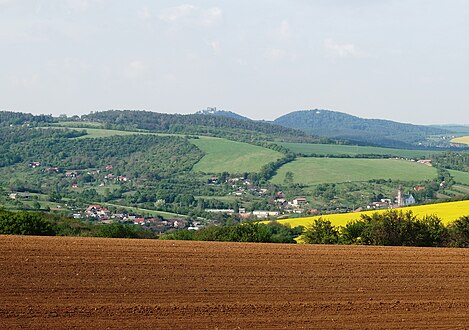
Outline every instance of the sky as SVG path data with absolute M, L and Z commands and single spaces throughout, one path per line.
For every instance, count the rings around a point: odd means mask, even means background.
M 469 1 L 463 0 L 210 0 L 157 0 L 0 0 L 0 110 L 20 111 L 38 114 L 71 115 L 111 109 L 135 109 L 169 113 L 192 113 L 210 107 L 232 111 L 256 119 L 272 120 L 292 111 L 310 109 L 329 109 L 367 118 L 379 118 L 419 124 L 469 124 Z

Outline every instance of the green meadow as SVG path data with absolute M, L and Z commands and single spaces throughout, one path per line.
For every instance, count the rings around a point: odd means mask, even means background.
M 265 148 L 245 143 L 232 141 L 219 138 L 213 138 L 203 137 L 205 138 L 194 139 L 190 141 L 205 152 L 205 156 L 194 166 L 193 170 L 198 172 L 209 173 L 220 173 L 225 171 L 231 173 L 257 172 L 266 164 L 277 160 L 282 157 L 281 153 Z
M 330 155 L 339 156 L 343 155 L 350 156 L 354 156 L 363 154 L 386 155 L 407 158 L 417 158 L 426 157 L 435 152 L 435 151 L 412 150 L 387 148 L 381 147 L 361 146 L 345 145 L 323 144 L 290 143 L 276 143 L 281 145 L 295 153 L 300 153 L 306 155 L 311 155 L 313 154 L 321 156 Z
M 450 174 L 453 178 L 456 183 L 464 184 L 465 185 L 469 185 L 469 173 L 460 171 L 452 170 L 448 170 Z
M 298 158 L 298 159 L 281 167 L 271 181 L 276 184 L 280 184 L 284 183 L 286 173 L 290 171 L 293 175 L 293 182 L 308 185 L 313 185 L 325 183 L 335 183 L 365 181 L 376 179 L 389 179 L 405 181 L 414 181 L 434 179 L 437 175 L 437 171 L 435 168 L 409 161 L 392 159 L 366 159 L 344 158 Z
M 191 139 L 190 141 L 204 152 L 205 156 L 194 166 L 193 170 L 197 172 L 210 173 L 220 173 L 225 171 L 232 173 L 257 172 L 266 164 L 274 161 L 282 157 L 281 153 L 265 148 L 245 143 L 219 138 L 201 136 L 197 139 Z M 185 136 L 176 134 L 166 134 L 143 132 L 137 132 L 91 128 L 85 128 L 67 127 L 76 130 L 84 130 L 88 133 L 78 139 L 91 138 L 105 138 L 107 137 L 137 134 L 153 134 L 165 136 Z

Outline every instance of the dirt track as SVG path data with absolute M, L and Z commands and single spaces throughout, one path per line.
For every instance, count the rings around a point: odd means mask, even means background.
M 70 238 L 48 238 L 0 236 L 0 328 L 65 328 L 76 327 L 93 329 L 112 328 L 256 329 L 260 328 L 375 329 L 425 329 L 432 328 L 469 329 L 469 249 L 440 249 L 252 244 Z

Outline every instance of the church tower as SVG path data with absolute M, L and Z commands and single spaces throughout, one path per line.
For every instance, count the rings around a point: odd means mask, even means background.
M 397 203 L 398 207 L 402 207 L 405 206 L 405 201 L 404 196 L 402 190 L 402 186 L 400 185 L 398 190 L 397 197 Z

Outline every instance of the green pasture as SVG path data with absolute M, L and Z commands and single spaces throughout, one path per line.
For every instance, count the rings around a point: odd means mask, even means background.
M 193 170 L 197 172 L 212 173 L 220 173 L 225 171 L 231 173 L 257 172 L 266 164 L 277 160 L 282 157 L 281 153 L 265 148 L 245 143 L 232 141 L 219 138 L 199 138 L 190 141 L 207 154 L 194 166 Z
M 96 204 L 98 204 L 104 206 L 111 206 L 127 210 L 127 211 L 139 214 L 148 214 L 154 216 L 158 215 L 166 219 L 171 218 L 179 217 L 180 218 L 186 218 L 189 216 L 185 215 L 168 212 L 162 211 L 158 211 L 147 209 L 142 208 L 125 206 L 116 204 L 108 203 L 101 203 L 97 202 Z
M 80 126 L 84 127 L 93 128 L 98 128 L 103 127 L 103 124 L 98 122 L 84 122 L 68 121 L 64 121 L 62 122 L 61 122 L 53 124 L 54 126 L 67 127 L 75 128 Z
M 388 179 L 406 181 L 418 181 L 434 179 L 437 175 L 437 171 L 435 168 L 409 161 L 392 159 L 371 159 L 339 158 L 298 158 L 298 159 L 281 167 L 271 181 L 276 184 L 281 184 L 285 182 L 285 174 L 290 171 L 293 175 L 293 182 L 308 185 L 313 185 L 325 183 L 335 183 L 365 181 L 376 179 Z
M 281 145 L 295 153 L 300 153 L 306 155 L 311 155 L 313 154 L 321 156 L 331 155 L 338 156 L 344 155 L 349 156 L 354 156 L 363 154 L 384 155 L 388 155 L 406 158 L 417 158 L 426 157 L 435 152 L 435 151 L 410 150 L 404 149 L 397 149 L 380 147 L 362 146 L 343 145 L 325 144 L 288 143 L 276 143 Z
M 450 174 L 453 178 L 456 183 L 459 183 L 465 185 L 469 185 L 469 173 L 460 171 L 452 170 L 448 170 Z
M 75 128 L 69 127 L 72 129 L 82 131 L 80 130 L 85 130 L 88 134 L 77 138 L 79 139 L 88 138 L 103 138 L 115 136 L 125 136 L 137 134 L 141 134 L 140 132 L 122 131 L 117 130 L 113 130 L 94 128 Z

